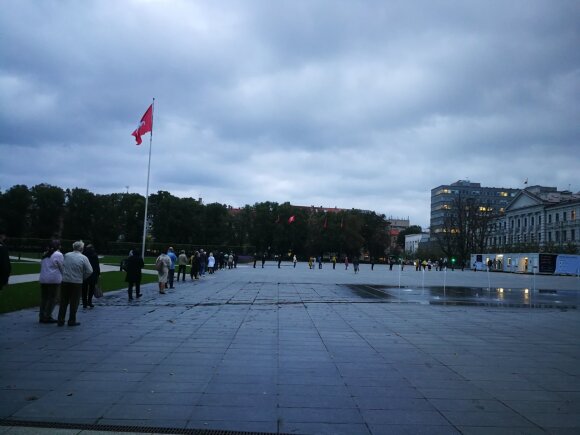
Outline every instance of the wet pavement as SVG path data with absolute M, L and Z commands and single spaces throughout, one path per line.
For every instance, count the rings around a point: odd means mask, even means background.
M 268 263 L 266 268 L 242 267 L 207 276 L 200 281 L 180 283 L 166 295 L 159 295 L 154 285 L 144 285 L 144 297 L 129 304 L 124 290 L 105 295 L 94 309 L 79 312 L 80 327 L 38 325 L 36 309 L 0 315 L 0 433 L 54 433 L 84 433 L 125 429 L 136 432 L 193 433 L 193 429 L 247 432 L 315 434 L 516 433 L 577 434 L 580 430 L 580 312 L 572 306 L 578 305 L 579 281 L 574 277 L 534 277 L 496 273 L 492 274 L 455 271 L 443 277 L 442 272 L 391 271 L 362 265 L 359 275 L 343 267 L 309 270 L 306 265 L 276 267 Z

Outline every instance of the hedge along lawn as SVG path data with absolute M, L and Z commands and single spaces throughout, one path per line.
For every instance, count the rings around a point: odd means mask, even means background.
M 13 284 L 3 287 L 0 291 L 0 313 L 5 313 L 33 307 L 38 307 L 40 303 L 40 285 L 38 281 L 26 282 L 28 283 Z M 101 285 L 104 292 L 116 290 L 125 289 L 127 285 L 124 272 L 114 271 L 116 272 L 105 272 L 101 274 Z M 142 285 L 154 282 L 157 282 L 157 275 L 142 274 Z
M 11 275 L 36 274 L 40 273 L 40 262 L 25 262 L 11 261 Z

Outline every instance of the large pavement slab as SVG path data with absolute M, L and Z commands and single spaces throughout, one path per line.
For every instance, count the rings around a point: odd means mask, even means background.
M 155 285 L 144 286 L 145 297 L 129 304 L 124 291 L 106 294 L 93 309 L 79 312 L 79 328 L 38 324 L 36 309 L 0 315 L 0 417 L 6 433 L 21 433 L 27 421 L 54 428 L 66 423 L 72 428 L 58 433 L 78 433 L 84 430 L 112 430 L 120 426 L 152 431 L 156 428 L 197 429 L 311 434 L 520 433 L 577 434 L 580 430 L 580 314 L 577 309 L 517 308 L 506 306 L 467 306 L 409 303 L 401 294 L 397 284 L 418 288 L 433 285 L 513 288 L 538 289 L 578 291 L 580 281 L 574 277 L 534 277 L 501 273 L 441 272 L 390 271 L 384 266 L 362 266 L 359 275 L 341 266 L 310 270 L 305 265 L 277 267 L 269 262 L 265 268 L 241 267 L 206 276 L 201 281 L 180 283 L 166 295 L 159 295 Z M 389 297 L 380 297 L 383 285 L 396 286 Z

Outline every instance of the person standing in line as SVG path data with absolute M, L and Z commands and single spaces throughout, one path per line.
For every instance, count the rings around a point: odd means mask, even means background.
M 195 251 L 192 255 L 190 259 L 190 267 L 191 265 L 190 273 L 191 281 L 199 279 L 199 252 Z
M 345 255 L 344 263 L 345 265 L 345 270 L 348 270 L 349 260 L 347 255 Z
M 375 262 L 374 257 L 371 256 L 370 258 L 371 266 L 371 271 L 375 269 L 374 268 Z
M 278 267 L 280 270 L 281 266 L 282 258 L 282 254 L 279 254 L 278 259 Z
M 77 326 L 81 324 L 75 320 L 81 296 L 83 281 L 90 277 L 93 272 L 89 259 L 82 253 L 84 249 L 84 241 L 77 241 L 73 243 L 73 250 L 64 255 L 63 270 L 63 278 L 61 286 L 61 290 L 60 305 L 58 315 L 58 326 L 64 326 L 67 310 L 70 306 L 68 326 Z
M 322 255 L 318 257 L 318 265 L 319 267 L 317 268 L 322 269 Z
M 263 269 L 266 261 L 266 255 L 264 252 L 262 255 L 262 267 Z
M 234 266 L 234 257 L 233 253 L 230 252 L 227 259 L 228 269 L 232 269 Z
M 215 263 L 215 259 L 212 252 L 210 252 L 208 258 L 208 272 L 209 274 L 213 274 L 214 272 Z
M 100 269 L 98 257 L 92 244 L 88 244 L 85 248 L 83 254 L 88 258 L 92 268 L 93 272 L 90 277 L 83 281 L 82 290 L 82 294 L 83 308 L 91 307 L 92 309 L 94 306 L 92 302 L 94 294 L 95 288 L 97 284 L 100 273 Z
M 126 276 L 125 280 L 128 284 L 128 299 L 133 301 L 133 287 L 135 287 L 135 294 L 136 298 L 140 298 L 142 295 L 140 291 L 140 287 L 142 276 L 142 269 L 144 266 L 144 261 L 141 256 L 137 249 L 133 249 L 132 254 L 127 258 L 126 263 Z
M 233 253 L 233 267 L 236 268 L 237 268 L 238 259 L 238 255 L 237 253 Z
M 333 270 L 335 270 L 337 260 L 335 254 L 332 258 Z
M 57 323 L 57 320 L 52 317 L 53 310 L 56 305 L 59 290 L 62 280 L 62 274 L 64 266 L 64 257 L 60 250 L 60 242 L 54 239 L 47 248 L 42 257 L 41 262 L 41 267 L 39 279 L 41 290 L 41 299 L 39 313 L 39 323 Z
M 166 293 L 165 288 L 166 290 L 169 273 L 169 269 L 171 265 L 171 260 L 169 256 L 165 253 L 161 253 L 156 260 L 156 268 L 158 273 L 159 293 L 162 294 Z
M 11 266 L 8 249 L 5 243 L 6 237 L 5 232 L 0 229 L 0 290 L 7 284 L 11 273 Z
M 253 269 L 254 268 L 256 268 L 257 258 L 257 253 L 254 253 Z
M 357 255 L 355 255 L 353 259 L 353 268 L 356 275 L 359 271 L 359 259 Z
M 186 271 L 188 260 L 186 253 L 185 255 L 185 250 L 181 250 L 180 254 L 178 258 L 178 269 L 177 280 L 179 283 L 179 278 L 181 273 L 182 275 L 182 281 L 185 282 Z
M 206 252 L 202 249 L 200 251 L 199 263 L 200 267 L 200 277 L 206 276 L 205 275 L 207 264 L 207 256 Z
M 295 253 L 293 256 L 293 267 L 296 268 L 297 261 L 297 257 Z
M 168 258 L 169 256 L 170 262 L 170 266 L 168 272 L 168 280 L 169 288 L 172 289 L 174 288 L 174 284 L 175 266 L 177 261 L 177 257 L 172 247 L 169 247 L 167 253 Z

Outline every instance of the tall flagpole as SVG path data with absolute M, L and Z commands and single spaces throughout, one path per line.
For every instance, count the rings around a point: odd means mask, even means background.
M 148 206 L 149 188 L 150 172 L 151 154 L 152 146 L 153 126 L 154 106 L 155 98 L 153 98 L 152 109 L 151 117 L 152 121 L 150 137 L 149 155 L 148 164 L 147 182 L 145 202 L 144 225 L 143 232 L 142 247 L 142 251 L 141 255 L 144 260 L 145 256 L 145 249 L 147 232 L 148 214 Z

